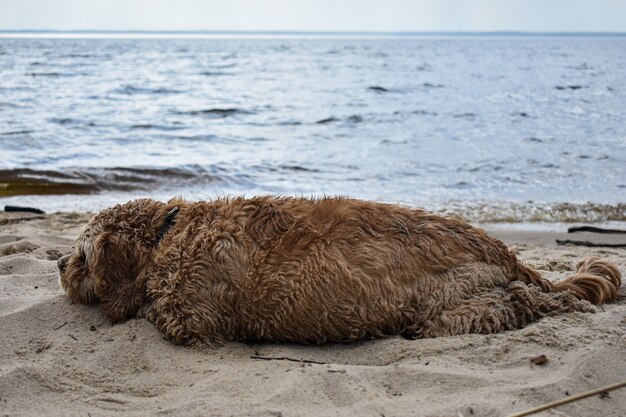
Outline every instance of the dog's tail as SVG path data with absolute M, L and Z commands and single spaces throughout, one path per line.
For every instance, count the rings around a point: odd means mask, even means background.
M 554 285 L 554 290 L 557 292 L 570 291 L 580 299 L 586 300 L 597 305 L 615 300 L 621 285 L 621 274 L 615 265 L 596 257 L 593 257 L 581 262 L 577 266 L 577 272 Z
M 621 274 L 617 267 L 609 262 L 601 259 L 597 257 L 593 257 L 581 262 L 577 266 L 577 272 L 563 280 L 559 282 L 553 283 L 546 279 L 541 277 L 539 273 L 529 268 L 522 266 L 518 271 L 518 275 L 524 281 L 540 287 L 542 291 L 547 293 L 564 292 L 569 291 L 579 299 L 588 301 L 596 305 L 598 305 L 615 300 L 621 285 Z

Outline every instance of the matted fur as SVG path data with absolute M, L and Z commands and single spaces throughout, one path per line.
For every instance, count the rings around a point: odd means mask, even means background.
M 413 338 L 455 335 L 467 333 L 492 333 L 521 327 L 548 314 L 572 311 L 595 311 L 591 303 L 600 304 L 614 299 L 621 284 L 621 273 L 612 265 L 595 257 L 580 264 L 576 274 L 555 285 L 518 261 L 503 243 L 464 222 L 398 206 L 343 198 L 316 199 L 260 197 L 256 198 L 224 198 L 213 201 L 190 203 L 178 199 L 165 203 L 144 199 L 109 208 L 92 218 L 77 241 L 76 252 L 59 265 L 61 286 L 72 300 L 83 304 L 98 299 L 106 316 L 115 323 L 137 315 L 150 319 L 176 343 L 203 342 L 216 343 L 233 340 L 314 343 L 353 340 L 399 334 Z M 173 224 L 161 239 L 162 227 L 173 207 L 179 208 Z

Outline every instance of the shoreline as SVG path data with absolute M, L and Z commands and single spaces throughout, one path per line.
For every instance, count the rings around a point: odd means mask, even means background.
M 330 344 L 317 346 L 229 343 L 220 347 L 172 345 L 150 322 L 137 318 L 111 327 L 97 306 L 72 305 L 58 287 L 56 259 L 72 250 L 72 243 L 91 214 L 87 213 L 57 213 L 45 215 L 0 212 L 0 333 L 0 410 L 9 415 L 107 415 L 186 414 L 284 416 L 339 415 L 389 416 L 402 415 L 433 416 L 502 416 L 623 380 L 626 370 L 626 352 L 622 346 L 626 336 L 626 292 L 622 286 L 617 302 L 602 306 L 596 314 L 575 313 L 550 316 L 519 330 L 490 335 L 475 335 L 415 340 L 392 337 L 350 344 Z M 539 270 L 546 278 L 559 281 L 573 272 L 578 261 L 590 256 L 600 256 L 617 264 L 622 274 L 626 275 L 626 250 L 559 246 L 553 241 L 564 234 L 555 231 L 503 230 L 500 224 L 487 233 L 504 241 L 524 263 Z M 626 405 L 626 389 L 561 406 L 551 413 L 567 416 L 598 415 L 618 417 Z M 531 360 L 545 354 L 547 363 L 536 365 Z
M 569 202 L 463 199 L 432 199 L 427 201 L 417 198 L 402 200 L 380 196 L 336 194 L 330 195 L 315 193 L 285 193 L 278 194 L 285 197 L 306 198 L 341 197 L 368 200 L 386 204 L 397 204 L 405 207 L 425 210 L 434 214 L 459 218 L 471 224 L 495 230 L 561 231 L 576 225 L 593 225 L 599 227 L 626 229 L 626 202 L 618 201 L 607 202 L 587 201 L 573 201 Z M 210 201 L 227 196 L 256 196 L 277 194 L 264 190 L 232 190 L 228 192 L 217 189 L 210 192 L 189 192 L 183 193 L 170 190 L 158 190 L 142 193 L 99 193 L 91 194 L 23 195 L 3 196 L 0 182 L 0 209 L 9 206 L 30 207 L 43 210 L 48 213 L 97 212 L 106 208 L 138 198 L 149 198 L 165 202 L 174 197 L 181 197 L 190 202 L 203 201 Z

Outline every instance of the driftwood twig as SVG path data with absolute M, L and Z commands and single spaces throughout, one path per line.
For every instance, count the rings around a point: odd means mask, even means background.
M 58 326 L 53 328 L 53 330 L 57 330 L 65 326 L 68 322 L 67 321 L 62 324 Z
M 28 207 L 14 206 L 6 205 L 4 209 L 5 212 L 25 212 L 37 214 L 45 214 L 45 211 L 36 208 Z
M 612 229 L 606 229 L 597 227 L 589 226 L 579 226 L 577 227 L 572 227 L 568 228 L 568 233 L 585 232 L 589 232 L 605 234 L 626 234 L 626 230 Z
M 253 355 L 249 358 L 260 360 L 271 360 L 288 361 L 302 363 L 318 364 L 323 365 L 328 363 L 311 360 L 302 359 L 298 359 L 286 357 L 267 357 L 255 355 Z
M 623 243 L 597 243 L 586 241 L 565 240 L 561 240 L 557 239 L 556 242 L 559 245 L 572 245 L 576 246 L 597 247 L 620 248 L 626 248 L 626 243 L 622 244 Z
M 568 403 L 592 396 L 598 394 L 608 393 L 606 392 L 613 390 L 626 386 L 626 380 L 620 382 L 602 387 L 559 400 L 541 405 L 524 411 L 515 413 L 508 416 L 509 417 L 520 417 L 527 416 L 533 414 Z

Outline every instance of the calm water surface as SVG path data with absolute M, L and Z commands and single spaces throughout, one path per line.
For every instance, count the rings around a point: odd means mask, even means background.
M 211 37 L 204 39 L 0 39 L 0 204 L 31 204 L 50 210 L 92 210 L 139 196 L 167 198 L 176 194 L 199 200 L 225 194 L 344 195 L 430 208 L 478 220 L 513 221 L 626 220 L 626 37 L 459 37 L 331 38 L 245 38 Z

